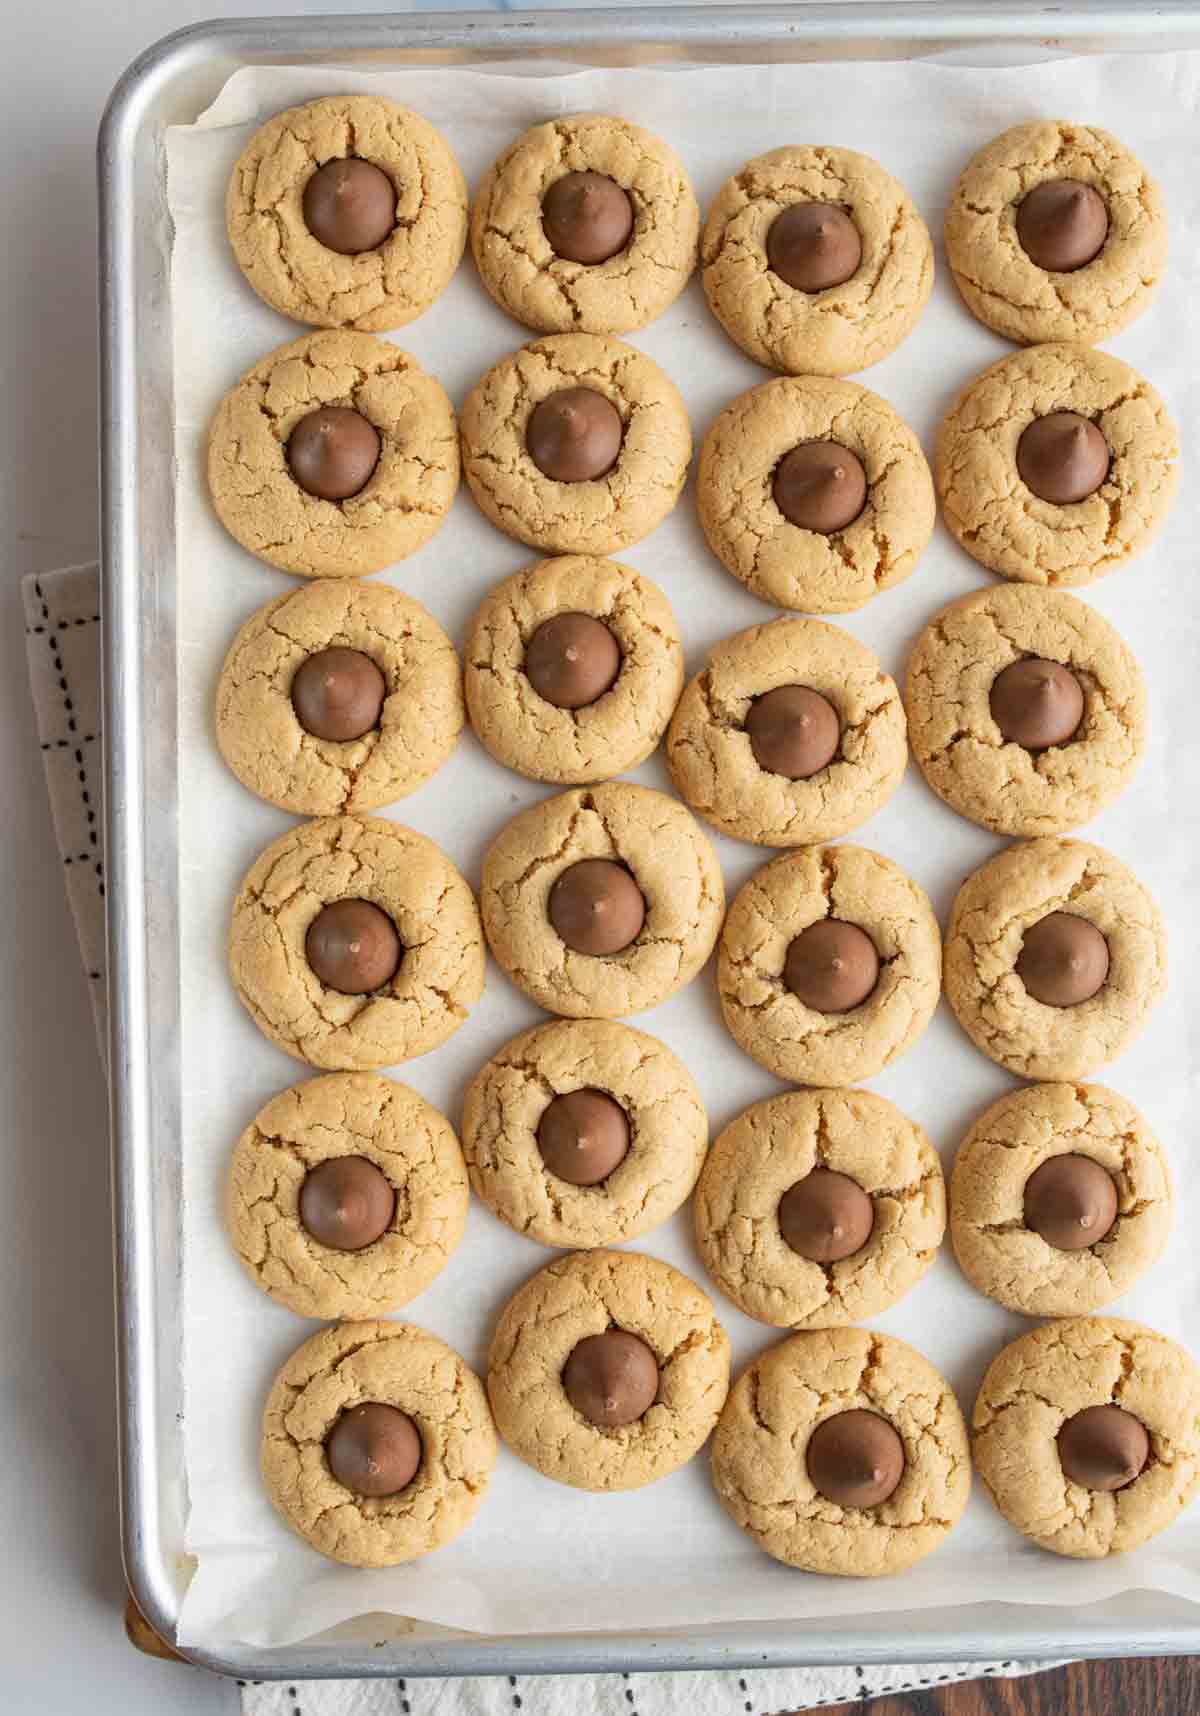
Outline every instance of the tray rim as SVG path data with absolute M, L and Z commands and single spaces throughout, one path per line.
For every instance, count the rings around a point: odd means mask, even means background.
M 915 0 L 818 0 L 818 4 L 623 8 L 511 13 L 465 11 L 209 21 L 170 33 L 137 56 L 114 87 L 99 130 L 102 643 L 108 939 L 110 1131 L 113 1197 L 122 1548 L 129 1587 L 145 1617 L 164 1638 L 174 1639 L 188 1558 L 170 1550 L 166 1535 L 162 1419 L 164 1320 L 179 1311 L 177 1255 L 161 1256 L 155 1206 L 162 1202 L 163 1159 L 155 1154 L 150 1038 L 156 1027 L 152 996 L 163 989 L 147 921 L 146 727 L 147 588 L 161 589 L 147 574 L 142 549 L 143 509 L 156 493 L 168 496 L 165 554 L 172 551 L 171 465 L 143 421 L 148 347 L 169 364 L 169 321 L 165 313 L 165 257 L 147 305 L 139 272 L 138 171 L 165 193 L 155 105 L 184 83 L 220 82 L 241 64 L 347 58 L 469 63 L 530 54 L 594 63 L 607 46 L 668 48 L 680 59 L 785 48 L 790 59 L 900 57 L 888 49 L 1010 44 L 1152 49 L 1172 34 L 1200 47 L 1200 0 L 1098 0 L 1070 6 L 1018 0 L 1003 9 Z M 237 1643 L 176 1647 L 188 1661 L 225 1675 L 255 1680 L 656 1671 L 892 1662 L 1200 1653 L 1200 1606 L 1134 1591 L 1084 1610 L 1017 1604 L 964 1605 L 954 1625 L 926 1612 L 854 1616 L 831 1639 L 829 1623 L 746 1623 L 701 1633 L 395 1636 L 384 1642 L 260 1648 Z

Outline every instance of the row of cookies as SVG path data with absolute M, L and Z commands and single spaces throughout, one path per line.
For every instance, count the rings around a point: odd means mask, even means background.
M 519 1458 L 554 1480 L 600 1493 L 643 1487 L 693 1459 L 712 1433 L 711 1476 L 717 1498 L 735 1522 L 775 1559 L 807 1571 L 862 1577 L 899 1573 L 939 1547 L 966 1509 L 973 1460 L 1001 1514 L 1036 1543 L 1059 1554 L 1093 1559 L 1133 1549 L 1169 1525 L 1200 1489 L 1200 1371 L 1183 1348 L 1147 1327 L 1116 1318 L 1077 1318 L 1042 1325 L 999 1351 L 974 1402 L 974 1447 L 951 1387 L 921 1354 L 895 1337 L 853 1327 L 795 1334 L 759 1355 L 730 1387 L 730 1344 L 705 1295 L 679 1271 L 649 1256 L 599 1250 L 571 1254 L 541 1269 L 504 1307 L 491 1338 L 486 1389 L 453 1348 L 414 1325 L 385 1321 L 339 1323 L 310 1337 L 284 1362 L 270 1390 L 262 1421 L 261 1464 L 269 1497 L 288 1524 L 325 1556 L 356 1566 L 388 1566 L 413 1559 L 452 1540 L 469 1524 L 487 1491 L 497 1453 L 496 1430 Z
M 430 1051 L 456 1032 L 483 991 L 485 938 L 508 979 L 548 1012 L 568 1018 L 612 1019 L 657 1006 L 695 979 L 719 943 L 717 982 L 725 1024 L 742 1049 L 775 1075 L 794 1083 L 843 1086 L 871 1077 L 910 1048 L 929 1023 L 942 987 L 961 1026 L 983 1053 L 1021 1078 L 1087 1078 L 1135 1039 L 1166 987 L 1166 935 L 1158 908 L 1128 867 L 1094 843 L 1049 838 L 1013 844 L 968 877 L 955 897 L 943 950 L 936 918 L 923 891 L 889 859 L 853 844 L 807 848 L 777 857 L 746 881 L 726 914 L 722 874 L 713 848 L 685 807 L 669 796 L 625 781 L 556 795 L 520 813 L 498 834 L 484 858 L 481 904 L 434 842 L 392 821 L 346 815 L 315 819 L 278 836 L 251 865 L 234 901 L 229 938 L 231 976 L 239 998 L 266 1036 L 300 1061 L 330 1070 L 386 1067 Z
M 1089 820 L 1126 788 L 1146 741 L 1146 691 L 1136 659 L 1102 615 L 1066 593 L 994 587 L 957 600 L 930 620 L 909 656 L 904 701 L 872 650 L 826 621 L 781 618 L 722 640 L 685 689 L 681 632 L 669 602 L 654 582 L 613 560 L 565 555 L 523 569 L 499 583 L 483 601 L 467 633 L 465 675 L 451 641 L 421 605 L 389 585 L 327 580 L 275 598 L 244 623 L 227 652 L 216 693 L 216 740 L 233 773 L 262 799 L 302 815 L 371 811 L 406 797 L 446 763 L 468 714 L 474 731 L 495 760 L 528 777 L 555 785 L 601 782 L 639 765 L 663 740 L 675 786 L 690 807 L 725 833 L 767 847 L 809 846 L 856 830 L 886 803 L 901 782 L 910 744 L 928 784 L 955 810 L 997 833 L 1033 836 L 1066 832 Z
M 619 340 L 578 333 L 548 336 L 501 360 L 480 380 L 463 405 L 460 423 L 440 385 L 399 348 L 360 332 L 309 334 L 265 356 L 224 396 L 209 431 L 208 482 L 217 515 L 244 548 L 285 571 L 317 579 L 370 573 L 409 556 L 438 530 L 455 496 L 461 467 L 478 507 L 503 533 L 549 553 L 598 555 L 617 553 L 653 532 L 680 498 L 692 453 L 691 428 L 678 390 L 654 360 Z M 986 567 L 1017 582 L 1056 587 L 1089 583 L 1144 549 L 1166 517 L 1176 482 L 1176 432 L 1157 390 L 1122 361 L 1079 344 L 1037 346 L 999 361 L 963 389 L 940 426 L 934 472 L 946 523 L 962 546 Z M 704 439 L 698 467 L 698 513 L 713 554 L 755 594 L 779 606 L 816 613 L 850 612 L 910 575 L 931 538 L 935 487 L 916 435 L 884 399 L 855 383 L 806 374 L 763 383 L 722 410 Z
M 492 297 L 515 319 L 540 332 L 628 333 L 649 324 L 676 300 L 700 258 L 707 301 L 729 336 L 757 362 L 790 373 L 842 374 L 865 368 L 890 353 L 916 323 L 933 285 L 933 250 L 928 230 L 904 188 L 876 161 L 851 149 L 787 145 L 745 163 L 718 191 L 701 233 L 700 210 L 685 171 L 670 147 L 638 125 L 608 114 L 567 115 L 530 128 L 484 174 L 468 216 L 465 178 L 444 139 L 423 117 L 380 96 L 324 97 L 277 115 L 255 132 L 235 165 L 226 197 L 227 230 L 236 260 L 255 292 L 289 317 L 318 326 L 382 332 L 408 323 L 435 302 L 455 272 L 469 235 L 480 278 Z M 1041 120 L 1012 128 L 978 151 L 951 193 L 944 231 L 948 261 L 965 303 L 984 324 L 1021 343 L 1106 339 L 1144 310 L 1166 260 L 1166 216 L 1158 189 L 1136 158 L 1105 130 Z
M 944 1238 L 948 1203 L 939 1159 L 924 1131 L 885 1098 L 862 1090 L 808 1089 L 758 1101 L 727 1125 L 709 1148 L 705 1107 L 690 1072 L 658 1039 L 624 1024 L 558 1020 L 521 1033 L 490 1059 L 467 1087 L 460 1142 L 449 1121 L 413 1090 L 375 1073 L 331 1073 L 290 1088 L 267 1103 L 235 1144 L 226 1185 L 226 1222 L 238 1257 L 258 1287 L 302 1317 L 357 1319 L 381 1316 L 407 1305 L 441 1273 L 462 1240 L 470 1187 L 502 1222 L 534 1241 L 566 1250 L 617 1246 L 656 1229 L 690 1199 L 698 1250 L 713 1281 L 744 1314 L 781 1329 L 829 1328 L 872 1318 L 901 1300 L 924 1277 Z M 1164 1152 L 1134 1105 L 1104 1086 L 1060 1083 L 1027 1086 L 998 1100 L 977 1120 L 961 1144 L 950 1182 L 949 1219 L 955 1254 L 972 1284 L 1007 1307 L 1031 1316 L 1073 1315 L 1100 1309 L 1129 1288 L 1159 1257 L 1170 1230 L 1174 1194 Z

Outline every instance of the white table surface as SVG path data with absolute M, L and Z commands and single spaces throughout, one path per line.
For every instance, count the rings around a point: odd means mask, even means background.
M 5 1165 L 0 1214 L 0 1516 L 0 1709 L 24 1716 L 232 1716 L 238 1705 L 235 1687 L 201 1673 L 145 1659 L 127 1645 L 122 1628 L 123 1580 L 117 1529 L 108 1175 L 103 1087 L 85 985 L 67 912 L 30 709 L 16 581 L 21 575 L 95 557 L 97 545 L 94 142 L 110 86 L 137 52 L 168 31 L 212 15 L 251 16 L 270 8 L 243 0 L 13 0 L 4 10 L 0 121 L 0 525 L 7 596 L 0 730 L 0 947 L 5 967 L 0 982 L 0 1157 Z M 291 0 L 285 11 L 311 14 L 338 10 L 338 0 Z M 402 1 L 355 0 L 360 11 L 404 10 Z

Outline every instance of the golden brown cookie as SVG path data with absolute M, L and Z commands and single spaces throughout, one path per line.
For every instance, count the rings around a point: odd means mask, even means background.
M 247 872 L 234 904 L 229 941 L 230 972 L 240 1000 L 267 1037 L 290 1054 L 319 1068 L 357 1070 L 394 1064 L 427 1052 L 455 1033 L 483 991 L 485 954 L 478 910 L 469 886 L 432 841 L 412 830 L 379 818 L 340 816 L 310 821 L 288 831 L 268 846 Z M 366 902 L 390 921 L 402 951 L 393 976 L 365 993 L 344 993 L 322 981 L 309 962 L 310 932 L 325 908 L 345 901 Z
M 539 339 L 492 367 L 467 398 L 461 414 L 463 468 L 472 496 L 486 516 L 507 535 L 549 553 L 603 555 L 620 551 L 648 535 L 674 507 L 684 483 L 691 454 L 691 433 L 684 404 L 674 384 L 649 357 L 618 340 L 571 332 Z M 600 395 L 615 409 L 619 422 L 614 464 L 595 478 L 557 480 L 535 464 L 526 443 L 533 412 L 553 395 L 577 389 Z
M 721 1290 L 746 1314 L 772 1326 L 814 1329 L 861 1321 L 891 1307 L 916 1285 L 934 1259 L 945 1229 L 945 1188 L 939 1159 L 924 1131 L 887 1100 L 870 1092 L 812 1089 L 760 1101 L 741 1113 L 716 1139 L 704 1165 L 692 1206 L 696 1237 L 707 1270 Z
M 448 284 L 464 252 L 467 221 L 467 191 L 461 170 L 442 136 L 418 114 L 378 95 L 326 96 L 276 115 L 255 133 L 233 169 L 226 200 L 227 233 L 240 269 L 259 296 L 288 317 L 317 326 L 379 332 L 407 324 L 430 306 Z M 381 220 L 368 249 L 348 251 L 332 248 L 314 234 L 306 217 L 306 195 L 317 172 L 347 158 L 367 163 L 389 182 L 395 205 L 391 222 Z M 387 186 L 377 179 L 378 194 L 386 199 Z
M 855 383 L 815 376 L 772 379 L 739 396 L 719 415 L 702 444 L 698 470 L 698 511 L 709 545 L 725 567 L 759 598 L 783 607 L 818 614 L 850 612 L 910 576 L 932 533 L 936 510 L 931 475 L 917 437 L 884 399 Z M 849 523 L 828 533 L 792 522 L 777 503 L 775 483 L 781 460 L 799 446 L 826 441 L 850 452 L 862 467 L 867 489 L 862 509 Z
M 494 299 L 514 318 L 537 331 L 623 334 L 645 327 L 675 301 L 696 266 L 700 211 L 682 163 L 666 143 L 632 122 L 608 114 L 572 114 L 532 127 L 505 150 L 484 175 L 471 206 L 471 245 L 482 282 Z M 543 222 L 543 198 L 570 175 L 596 175 L 608 183 L 576 180 L 557 196 L 593 196 L 593 215 L 585 231 L 574 231 L 580 219 L 568 206 L 566 252 L 586 251 L 588 259 L 557 252 L 550 235 L 559 226 Z M 631 222 L 621 242 L 621 224 Z
M 1005 337 L 1026 345 L 1063 339 L 1090 344 L 1107 339 L 1144 312 L 1166 268 L 1168 220 L 1160 189 L 1135 156 L 1107 131 L 1062 120 L 1039 120 L 1012 127 L 977 152 L 958 179 L 945 216 L 945 246 L 950 270 L 967 306 L 978 319 Z
M 414 553 L 437 532 L 457 492 L 460 464 L 453 409 L 441 385 L 398 347 L 366 334 L 342 331 L 309 334 L 268 354 L 225 395 L 213 419 L 208 441 L 208 485 L 221 524 L 250 552 L 273 565 L 304 577 L 335 578 L 373 573 Z M 330 408 L 353 413 L 372 427 L 378 441 L 378 458 L 359 490 L 338 501 L 304 489 L 293 474 L 289 442 L 305 420 Z
M 667 734 L 667 756 L 676 788 L 692 807 L 727 834 L 765 846 L 802 846 L 844 834 L 866 822 L 894 794 L 908 761 L 905 714 L 898 689 L 872 651 L 840 628 L 812 619 L 779 619 L 743 631 L 715 646 L 704 669 L 686 686 Z M 815 711 L 829 726 L 827 743 L 818 753 L 803 739 L 812 716 L 808 708 L 776 710 L 779 689 L 798 687 L 817 693 L 827 707 Z M 812 770 L 800 775 L 781 772 L 784 768 Z
M 954 902 L 944 948 L 945 993 L 961 1025 L 981 1051 L 1012 1072 L 1029 1079 L 1083 1079 L 1120 1053 L 1138 1034 L 1166 986 L 1166 930 L 1155 903 L 1131 871 L 1105 849 L 1080 841 L 1045 838 L 1012 845 L 965 880 Z M 1040 999 L 1038 992 L 1061 997 L 1052 1001 Z
M 594 1250 L 556 1259 L 520 1288 L 502 1312 L 489 1352 L 487 1387 L 498 1431 L 515 1454 L 551 1479 L 589 1491 L 637 1489 L 666 1475 L 695 1456 L 715 1425 L 729 1384 L 729 1341 L 707 1297 L 691 1280 L 670 1266 L 644 1254 Z M 599 1424 L 573 1403 L 566 1390 L 570 1364 L 582 1342 L 614 1331 L 634 1337 L 657 1362 L 657 1386 L 651 1368 L 642 1398 L 651 1396 L 642 1415 L 623 1423 Z M 616 1406 L 636 1405 L 618 1379 Z
M 533 779 L 564 785 L 600 781 L 633 768 L 654 751 L 669 721 L 683 684 L 683 650 L 675 614 L 659 587 L 629 568 L 601 557 L 561 556 L 529 566 L 495 586 L 477 611 L 465 649 L 467 707 L 476 734 L 495 759 Z M 604 629 L 583 623 L 582 635 L 570 628 L 581 614 Z
M 387 584 L 325 579 L 279 596 L 252 615 L 238 631 L 224 662 L 216 694 L 216 737 L 223 757 L 243 784 L 267 801 L 302 815 L 368 811 L 407 796 L 440 768 L 454 748 L 464 720 L 461 672 L 453 644 L 421 604 Z M 377 671 L 373 694 L 363 704 L 363 720 L 378 708 L 371 726 L 353 738 L 330 738 L 305 726 L 300 712 L 313 719 L 305 698 L 295 690 L 297 672 L 315 657 L 323 658 L 305 673 L 318 675 L 329 650 L 364 655 Z M 345 687 L 336 661 L 331 667 L 334 694 Z
M 956 1158 L 950 1186 L 951 1236 L 960 1267 L 976 1287 L 1008 1308 L 1032 1316 L 1068 1316 L 1095 1311 L 1123 1293 L 1160 1257 L 1172 1222 L 1173 1194 L 1167 1160 L 1154 1134 L 1131 1102 L 1099 1084 L 1039 1084 L 1011 1092 L 989 1107 L 969 1131 Z M 1098 1178 L 1087 1168 L 1088 1180 L 1073 1186 L 1066 1178 L 1079 1157 L 1098 1166 L 1112 1183 L 1101 1208 L 1090 1181 Z M 1031 1179 L 1047 1163 L 1055 1163 L 1051 1180 L 1034 1187 L 1032 1211 L 1029 1206 Z M 1059 1233 L 1060 1224 L 1079 1227 L 1084 1219 L 1093 1223 L 1094 1242 L 1086 1245 L 1087 1234 Z
M 937 920 L 925 892 L 890 860 L 863 847 L 847 844 L 811 848 L 778 857 L 750 877 L 732 901 L 720 940 L 717 980 L 725 1024 L 741 1047 L 776 1076 L 797 1084 L 843 1086 L 874 1075 L 909 1049 L 931 1020 L 940 995 L 941 941 Z M 854 993 L 823 995 L 818 990 L 839 950 L 811 946 L 830 923 L 850 926 L 852 941 L 865 936 L 874 952 L 861 948 L 868 965 Z
M 708 959 L 718 935 L 725 904 L 721 871 L 711 844 L 685 808 L 665 793 L 619 781 L 557 794 L 520 813 L 496 837 L 484 858 L 481 899 L 484 926 L 492 953 L 513 982 L 546 1010 L 570 1017 L 615 1017 L 656 1006 L 691 980 Z M 587 935 L 572 931 L 575 946 L 569 945 L 551 919 L 560 885 L 585 895 L 564 900 L 562 917 L 605 914 L 633 939 L 606 951 L 589 951 Z M 594 879 L 602 896 L 597 906 L 586 898 Z M 632 878 L 641 909 L 628 886 L 614 870 Z
M 707 216 L 701 246 L 704 289 L 712 310 L 732 340 L 756 362 L 787 373 L 839 375 L 864 369 L 886 356 L 911 332 L 928 298 L 933 281 L 933 252 L 929 232 L 903 187 L 873 159 L 849 149 L 789 145 L 754 158 L 722 186 Z M 791 284 L 772 266 L 768 251 L 773 223 L 792 205 L 829 204 L 836 220 L 854 228 L 861 254 L 847 278 L 822 290 L 805 290 Z
M 1015 353 L 997 362 L 963 389 L 941 425 L 933 470 L 946 524 L 963 548 L 985 567 L 1015 581 L 1056 587 L 1088 584 L 1143 550 L 1164 523 L 1176 485 L 1177 434 L 1164 404 L 1154 387 L 1119 359 L 1081 345 L 1050 344 Z M 1032 423 L 1065 412 L 1093 426 L 1107 444 L 1109 463 L 1099 487 L 1068 504 L 1059 504 L 1032 491 L 1018 469 L 1019 442 Z
M 1062 833 L 1087 821 L 1125 789 L 1140 762 L 1146 741 L 1146 689 L 1137 660 L 1116 632 L 1094 608 L 1064 592 L 1001 584 L 958 599 L 937 614 L 917 641 L 908 662 L 905 695 L 911 750 L 928 783 L 954 810 L 999 834 L 1031 836 Z M 1050 665 L 1041 681 L 1007 693 L 1009 670 L 1022 663 Z
M 1006 1346 L 993 1360 L 983 1380 L 973 1413 L 975 1462 L 990 1496 L 1007 1521 L 1046 1550 L 1077 1558 L 1099 1558 L 1133 1549 L 1171 1524 L 1200 1488 L 1200 1369 L 1180 1345 L 1144 1325 L 1118 1318 L 1088 1317 L 1044 1324 Z M 1080 1477 L 1121 1479 L 1114 1465 L 1131 1449 L 1111 1446 L 1114 1426 L 1075 1424 L 1067 1434 L 1065 1471 L 1061 1434 L 1076 1415 L 1098 1407 L 1115 1407 L 1138 1422 L 1148 1437 L 1148 1455 L 1140 1472 L 1117 1490 L 1093 1487 Z M 1125 1425 L 1125 1440 L 1136 1443 L 1139 1434 Z
M 966 1426 L 950 1386 L 924 1357 L 899 1339 L 855 1327 L 794 1334 L 765 1352 L 741 1374 L 731 1390 L 712 1444 L 712 1477 L 718 1498 L 735 1522 L 774 1558 L 807 1571 L 856 1577 L 899 1573 L 937 1548 L 962 1515 L 969 1494 L 971 1466 Z M 885 1500 L 869 1505 L 839 1504 L 816 1487 L 809 1470 L 814 1433 L 828 1421 L 851 1411 L 883 1418 L 902 1443 L 903 1464 L 898 1483 Z M 823 1436 L 837 1439 L 841 1425 Z
M 381 1315 L 409 1303 L 439 1275 L 462 1238 L 469 1198 L 466 1169 L 455 1132 L 444 1116 L 410 1088 L 373 1073 L 335 1073 L 293 1086 L 268 1102 L 235 1144 L 226 1187 L 225 1220 L 238 1257 L 256 1284 L 277 1301 L 302 1316 L 326 1320 Z M 338 1183 L 337 1168 L 346 1161 L 362 1181 Z M 329 1244 L 331 1228 L 346 1243 Z
M 617 1244 L 653 1229 L 665 1220 L 691 1195 L 708 1143 L 707 1113 L 690 1073 L 666 1046 L 650 1035 L 605 1019 L 559 1020 L 520 1034 L 490 1059 L 468 1088 L 463 1113 L 463 1147 L 473 1188 L 501 1220 L 545 1245 L 580 1248 Z M 559 1099 L 583 1092 L 587 1106 L 575 1113 Z
M 410 1324 L 387 1321 L 344 1322 L 316 1332 L 291 1355 L 274 1379 L 262 1420 L 261 1471 L 271 1501 L 288 1524 L 315 1549 L 334 1560 L 358 1567 L 387 1567 L 411 1560 L 451 1542 L 468 1526 L 485 1495 L 496 1459 L 497 1441 L 483 1386 L 457 1353 L 438 1338 Z M 393 1407 L 412 1420 L 420 1440 L 420 1464 L 413 1479 L 396 1494 L 368 1496 L 348 1488 L 333 1475 L 325 1444 L 342 1417 L 367 1403 Z

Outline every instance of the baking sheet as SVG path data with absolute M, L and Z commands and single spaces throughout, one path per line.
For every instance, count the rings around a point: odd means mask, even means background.
M 211 704 L 220 662 L 238 624 L 293 581 L 257 563 L 224 534 L 207 505 L 202 471 L 205 428 L 220 395 L 254 360 L 302 331 L 259 302 L 235 270 L 222 227 L 225 179 L 255 124 L 282 107 L 328 92 L 373 89 L 416 106 L 445 132 L 471 183 L 516 132 L 543 118 L 581 109 L 617 111 L 666 136 L 680 152 L 703 204 L 746 158 L 787 141 L 837 142 L 873 153 L 906 184 L 936 235 L 952 182 L 970 152 L 1010 123 L 1060 115 L 1113 127 L 1163 181 L 1172 220 L 1172 268 L 1151 312 L 1111 346 L 1163 389 L 1188 450 L 1197 444 L 1194 319 L 1200 191 L 1194 172 L 1197 56 L 1084 59 L 1002 71 L 915 64 L 643 70 L 526 77 L 467 71 L 240 70 L 197 124 L 167 132 L 177 400 L 186 1454 L 193 1578 L 182 1605 L 181 1642 L 292 1643 L 355 1615 L 386 1612 L 441 1626 L 498 1633 L 645 1628 L 931 1608 L 989 1599 L 1083 1605 L 1136 1586 L 1200 1600 L 1200 1508 L 1141 1552 L 1103 1564 L 1066 1563 L 1023 1544 L 976 1488 L 966 1517 L 940 1551 L 900 1579 L 857 1583 L 807 1576 L 771 1563 L 723 1515 L 710 1491 L 705 1457 L 640 1493 L 596 1497 L 549 1483 L 503 1450 L 489 1495 L 472 1528 L 453 1545 L 411 1566 L 368 1573 L 329 1564 L 290 1535 L 268 1504 L 257 1474 L 258 1417 L 274 1369 L 314 1328 L 261 1295 L 239 1268 L 220 1226 L 221 1189 L 231 1144 L 263 1102 L 306 1072 L 261 1037 L 235 1000 L 223 964 L 228 910 L 243 869 L 293 819 L 257 801 L 223 768 L 213 740 Z M 1196 1099 L 1200 977 L 1184 957 L 1200 888 L 1200 748 L 1191 742 L 1200 609 L 1192 563 L 1199 511 L 1186 470 L 1171 522 L 1151 553 L 1084 593 L 1130 642 L 1150 678 L 1152 745 L 1130 792 L 1083 831 L 1131 863 L 1161 902 L 1175 937 L 1171 994 L 1140 1041 L 1100 1076 L 1140 1105 L 1166 1144 L 1181 1193 L 1177 1229 L 1164 1261 L 1114 1308 L 1187 1341 L 1200 1300 L 1200 1255 L 1187 1237 L 1200 1212 L 1188 1161 Z M 553 1254 L 508 1230 L 474 1200 L 463 1245 L 439 1281 L 401 1314 L 445 1337 L 481 1371 L 493 1320 L 510 1293 Z M 859 378 L 891 401 L 931 449 L 937 422 L 959 386 L 1010 347 L 974 322 L 959 304 L 939 253 L 939 279 L 920 326 L 898 352 Z M 621 558 L 661 584 L 681 616 L 690 674 L 717 640 L 772 615 L 710 556 L 696 523 L 691 486 L 671 519 Z M 874 1325 L 912 1341 L 953 1380 L 965 1411 L 996 1348 L 1028 1325 L 971 1291 L 946 1247 L 921 1286 Z M 1015 1082 L 972 1049 L 944 1005 L 915 1049 L 870 1084 L 926 1126 L 948 1165 L 970 1119 Z M 389 813 L 437 840 L 477 887 L 483 849 L 509 816 L 548 792 L 501 769 L 467 734 L 441 774 Z M 485 524 L 464 490 L 435 540 L 385 576 L 427 604 L 460 646 L 473 608 L 488 587 L 535 557 Z M 942 807 L 911 768 L 898 794 L 854 839 L 892 857 L 928 889 L 943 921 L 958 882 L 1003 844 Z M 710 968 L 678 997 L 633 1021 L 666 1041 L 698 1077 L 715 1133 L 748 1103 L 783 1088 L 740 1053 L 722 1030 Z M 468 260 L 432 311 L 393 337 L 443 381 L 457 405 L 486 367 L 529 337 L 487 299 Z M 634 338 L 682 387 L 697 439 L 728 399 L 765 377 L 722 336 L 695 280 L 672 311 Z M 940 527 L 913 578 L 840 621 L 899 675 L 912 639 L 940 605 L 988 580 Z M 465 1082 L 515 1032 L 542 1017 L 491 964 L 485 997 L 449 1045 L 394 1072 L 458 1121 Z M 705 1282 L 685 1213 L 635 1244 Z M 713 1293 L 740 1366 L 779 1337 Z M 770 853 L 714 836 L 730 894 Z M 659 757 L 632 776 L 668 788 Z

